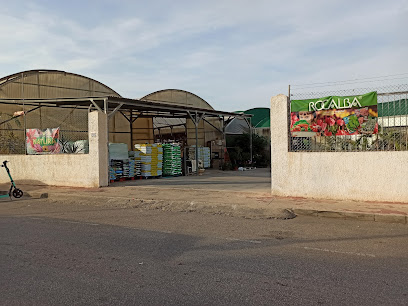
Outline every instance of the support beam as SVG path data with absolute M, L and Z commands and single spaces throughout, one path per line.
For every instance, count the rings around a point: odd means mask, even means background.
M 229 116 L 227 120 L 225 120 L 225 125 L 228 125 L 235 117 L 230 116 L 230 118 Z
M 98 106 L 102 104 L 104 109 L 106 103 L 106 110 L 107 114 L 111 104 L 112 105 L 118 105 L 122 104 L 125 105 L 127 110 L 132 109 L 136 111 L 157 112 L 159 109 L 162 114 L 170 115 L 175 114 L 178 116 L 188 117 L 187 112 L 194 113 L 192 112 L 204 113 L 208 116 L 215 117 L 225 116 L 234 117 L 249 117 L 245 114 L 236 114 L 228 112 L 205 109 L 188 106 L 174 105 L 165 101 L 154 101 L 131 99 L 121 98 L 119 97 L 104 96 L 100 97 L 69 98 L 39 99 L 0 99 L 0 101 L 17 103 L 22 102 L 33 104 L 34 103 L 40 103 L 44 105 L 48 104 L 52 104 L 52 106 L 76 105 L 88 108 L 88 101 L 90 101 L 97 106 L 97 110 L 102 108 Z M 93 90 L 94 94 L 99 91 Z M 36 83 L 31 85 L 37 85 Z
M 204 118 L 205 114 L 204 112 L 200 117 L 199 115 L 199 119 L 197 123 L 198 123 Z
M 199 163 L 198 156 L 199 158 L 198 149 L 198 122 L 200 121 L 196 121 L 195 123 L 195 128 L 196 144 L 196 149 L 195 147 L 196 153 L 195 151 L 196 159 L 196 174 L 198 177 L 199 171 Z M 195 116 L 196 120 L 198 115 L 196 111 Z
M 186 111 L 189 115 L 195 126 L 196 146 L 195 148 L 196 162 L 196 175 L 200 174 L 199 173 L 199 163 L 198 156 L 199 158 L 198 151 L 198 125 L 202 118 L 203 119 L 205 115 L 205 112 L 203 112 L 200 116 L 196 110 L 193 116 L 190 111 Z
M 96 104 L 92 98 L 88 100 L 90 100 L 90 101 L 93 105 L 93 107 L 94 105 L 96 109 L 102 113 L 104 113 L 104 111 L 102 111 L 102 109 Z
M 250 127 L 250 162 L 252 167 L 253 157 L 253 139 L 252 139 L 253 137 L 252 132 L 253 134 L 252 129 L 252 127 Z
M 192 115 L 190 111 L 187 111 L 187 113 L 190 117 L 191 119 L 194 123 L 195 125 L 195 119 Z
M 182 123 L 178 124 L 168 125 L 158 127 L 155 129 L 162 128 L 160 129 L 165 128 L 169 128 L 171 129 L 178 126 L 186 126 L 186 123 Z
M 186 119 L 186 118 L 189 119 L 189 117 L 187 116 L 175 116 L 171 114 L 150 114 L 152 113 L 143 112 L 142 114 L 137 117 L 142 118 L 167 118 L 165 119 L 169 118 Z
M 41 106 L 42 108 L 46 107 L 46 108 L 73 109 L 79 109 L 91 111 L 89 110 L 92 108 L 93 104 L 90 104 L 89 107 L 85 106 L 80 106 L 76 105 L 70 106 L 56 105 L 52 105 L 39 102 L 35 103 L 29 103 L 18 100 L 4 100 L 0 99 L 0 105 L 4 104 L 7 105 L 31 106 L 36 107 Z M 22 104 L 17 103 L 17 102 L 21 102 Z M 10 101 L 14 101 L 15 102 L 10 102 Z
M 130 124 L 131 120 L 131 119 L 125 115 L 122 111 L 119 110 L 119 112 Z
M 203 121 L 207 122 L 208 124 L 221 133 L 223 133 L 223 131 L 215 126 L 210 122 L 204 118 L 203 117 Z
M 187 112 L 191 119 L 194 123 L 196 125 L 203 119 L 206 113 L 204 111 L 200 116 L 196 110 L 194 114 L 193 114 L 189 111 L 187 111 Z
M 2 122 L 0 122 L 0 125 L 4 124 L 17 118 L 25 115 L 42 107 L 43 106 L 40 106 L 36 107 L 30 110 L 25 112 L 20 115 L 10 118 Z
M 143 112 L 139 112 L 141 113 L 135 115 L 134 117 L 135 118 L 131 120 L 132 122 L 132 124 L 141 116 L 143 115 Z M 132 114 L 132 109 L 131 112 Z
M 110 119 L 123 105 L 123 103 L 120 103 L 112 112 L 108 114 L 108 118 Z
M 253 130 L 251 122 L 251 121 L 250 117 L 248 120 L 248 118 L 244 118 L 246 122 L 247 123 L 249 128 L 250 144 L 250 161 L 252 166 L 253 158 L 253 139 L 252 141 L 253 136 L 252 133 L 253 135 Z
M 225 156 L 226 140 L 226 135 L 225 130 L 226 124 L 224 116 L 222 118 L 222 127 L 223 133 L 222 131 L 223 136 L 222 147 L 222 159 L 223 167 L 225 164 Z
M 133 118 L 133 112 L 134 111 L 130 110 L 130 118 L 129 122 L 130 128 L 130 137 L 131 149 L 133 152 L 133 121 L 134 123 Z

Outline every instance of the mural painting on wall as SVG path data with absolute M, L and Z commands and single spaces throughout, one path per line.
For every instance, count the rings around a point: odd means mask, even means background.
M 27 154 L 33 155 L 36 154 L 56 154 L 60 153 L 61 149 L 61 145 L 59 141 L 60 128 L 49 128 L 44 130 L 38 129 L 26 129 L 26 140 Z
M 377 92 L 371 92 L 366 94 L 353 96 L 330 96 L 322 98 L 302 100 L 291 100 L 291 122 L 290 128 L 292 137 L 332 136 L 351 135 L 374 134 L 378 133 Z

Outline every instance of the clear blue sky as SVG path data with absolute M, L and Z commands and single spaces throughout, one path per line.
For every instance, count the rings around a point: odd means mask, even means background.
M 101 81 L 127 98 L 139 98 L 156 90 L 175 88 L 190 91 L 202 97 L 217 109 L 230 111 L 248 109 L 254 107 L 268 107 L 270 97 L 280 93 L 287 93 L 288 84 L 299 84 L 348 80 L 400 74 L 386 84 L 408 84 L 408 1 L 404 0 L 276 1 L 207 0 L 203 1 L 116 1 L 112 0 L 88 1 L 1 1 L 0 19 L 1 37 L 0 66 L 2 76 L 30 69 L 57 69 L 84 75 Z

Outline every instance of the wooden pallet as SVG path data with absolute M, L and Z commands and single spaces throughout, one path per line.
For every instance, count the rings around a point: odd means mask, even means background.
M 143 179 L 155 179 L 162 178 L 162 175 L 158 175 L 160 176 L 142 176 Z
M 135 180 L 142 179 L 142 177 L 140 176 L 136 176 L 134 177 L 126 177 L 118 178 L 114 180 L 110 180 L 110 183 L 117 182 L 122 182 L 131 180 Z

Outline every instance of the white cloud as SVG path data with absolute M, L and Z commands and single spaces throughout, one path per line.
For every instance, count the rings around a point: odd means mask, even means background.
M 103 1 L 100 6 L 94 3 L 81 2 L 81 13 L 76 5 L 60 8 L 55 4 L 51 7 L 41 6 L 41 2 L 14 8 L 5 4 L 0 15 L 0 39 L 4 42 L 0 56 L 0 64 L 5 75 L 28 69 L 61 69 L 95 78 L 128 97 L 140 97 L 151 92 L 165 88 L 178 88 L 191 91 L 210 101 L 214 107 L 229 110 L 250 108 L 268 101 L 271 95 L 287 91 L 287 83 L 297 84 L 340 80 L 408 72 L 408 64 L 405 58 L 408 48 L 405 30 L 408 26 L 407 1 L 292 1 L 285 3 L 278 1 L 235 1 L 180 2 L 168 1 L 140 4 L 130 1 L 121 2 L 114 11 L 105 11 L 102 6 L 112 7 L 115 2 Z M 92 12 L 92 17 L 87 18 L 86 11 Z

